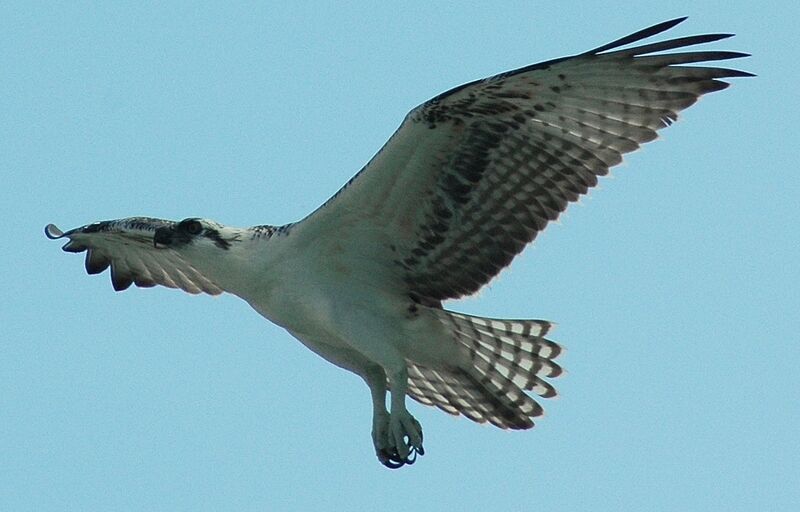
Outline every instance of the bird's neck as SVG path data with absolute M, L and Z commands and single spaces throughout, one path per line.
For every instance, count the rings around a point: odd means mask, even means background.
M 272 249 L 278 237 L 275 233 L 274 228 L 267 230 L 265 225 L 254 228 L 246 228 L 236 229 L 234 235 L 226 237 L 228 244 L 224 247 L 206 247 L 187 255 L 192 265 L 209 278 L 218 286 L 224 290 L 244 298 L 253 293 L 254 289 L 259 286 L 260 276 L 269 271 Z

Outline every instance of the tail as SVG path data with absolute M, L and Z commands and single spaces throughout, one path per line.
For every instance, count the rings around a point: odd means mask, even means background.
M 553 325 L 549 322 L 538 320 L 510 320 L 475 317 L 439 309 L 431 309 L 451 331 L 454 339 L 468 351 L 472 363 L 471 367 L 429 368 L 408 360 L 408 395 L 425 405 L 433 405 L 453 415 L 464 414 L 467 418 L 480 423 L 488 422 L 503 429 L 527 429 L 534 426 L 533 418 L 543 415 L 543 408 L 524 391 L 530 391 L 542 397 L 549 398 L 556 396 L 556 390 L 541 377 L 553 378 L 561 375 L 562 369 L 554 360 L 562 351 L 560 346 L 544 337 Z

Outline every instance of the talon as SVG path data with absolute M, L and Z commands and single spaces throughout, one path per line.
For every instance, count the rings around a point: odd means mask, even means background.
M 390 469 L 397 469 L 401 468 L 404 464 L 403 462 L 395 462 L 390 460 L 386 460 L 381 463 L 386 467 Z
M 424 438 L 423 431 L 421 425 L 417 419 L 412 418 L 414 424 L 416 428 L 419 435 L 419 445 L 416 449 L 420 456 L 424 455 L 425 453 L 423 446 L 423 442 Z
M 413 465 L 416 461 L 418 455 L 424 455 L 424 450 L 421 451 L 412 447 L 409 456 L 405 458 L 401 458 L 395 451 L 393 453 L 389 453 L 385 450 L 381 450 L 378 454 L 379 461 L 388 468 L 393 469 L 397 469 L 406 465 Z
M 375 445 L 377 458 L 386 468 L 396 469 L 406 465 L 411 465 L 415 463 L 418 457 L 424 455 L 425 451 L 422 445 L 422 428 L 418 421 L 406 412 L 405 414 L 390 417 L 389 421 L 375 421 L 372 434 Z
M 390 453 L 384 449 L 383 449 L 378 452 L 378 456 L 379 460 L 382 464 L 388 468 L 393 469 L 397 469 L 405 465 L 407 461 L 400 458 L 396 453 L 396 450 L 394 453 Z

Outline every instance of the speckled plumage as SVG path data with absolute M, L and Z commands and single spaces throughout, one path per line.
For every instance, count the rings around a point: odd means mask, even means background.
M 63 250 L 86 253 L 86 270 L 92 275 L 110 267 L 114 289 L 160 284 L 194 293 L 235 293 L 322 357 L 361 376 L 371 389 L 373 404 L 373 440 L 380 462 L 396 468 L 423 454 L 421 425 L 405 409 L 405 394 L 420 402 L 502 428 L 528 429 L 543 409 L 529 393 L 548 398 L 557 393 L 547 380 L 561 375 L 559 345 L 545 338 L 552 325 L 544 320 L 508 320 L 474 317 L 444 310 L 440 302 L 474 293 L 500 272 L 550 222 L 597 183 L 627 153 L 652 140 L 701 95 L 728 87 L 720 78 L 750 76 L 744 72 L 724 68 L 686 65 L 741 57 L 746 54 L 721 51 L 688 51 L 660 53 L 727 38 L 726 34 L 687 37 L 625 49 L 619 48 L 670 29 L 683 19 L 662 23 L 582 54 L 536 64 L 456 87 L 416 107 L 375 157 L 334 196 L 304 220 L 283 226 L 260 225 L 241 230 L 196 217 L 177 222 L 141 217 L 95 223 L 63 233 L 51 224 L 45 229 L 49 238 L 69 238 Z M 391 392 L 390 413 L 385 406 L 387 387 Z

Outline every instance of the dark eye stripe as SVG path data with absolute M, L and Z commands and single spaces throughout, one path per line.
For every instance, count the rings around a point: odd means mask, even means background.
M 200 222 L 196 221 L 193 220 L 188 223 L 186 228 L 187 232 L 193 235 L 196 235 L 201 233 L 203 228 Z
M 196 235 L 200 234 L 203 230 L 203 226 L 198 220 L 194 219 L 185 219 L 178 224 L 178 229 L 187 233 L 191 235 Z

